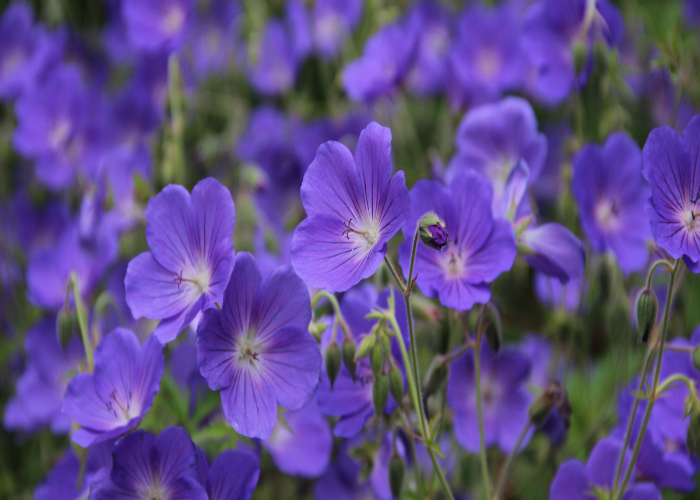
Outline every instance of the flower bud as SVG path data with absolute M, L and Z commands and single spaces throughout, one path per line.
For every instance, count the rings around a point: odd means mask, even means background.
M 373 402 L 376 414 L 380 415 L 387 403 L 390 390 L 389 376 L 382 374 L 375 378 L 373 386 Z
M 446 225 L 442 219 L 438 215 L 433 212 L 428 212 L 421 217 L 418 222 L 418 228 L 419 236 L 422 242 L 433 249 L 441 250 L 448 242 L 448 233 L 446 229 Z
M 355 355 L 355 362 L 366 357 L 370 354 L 375 344 L 376 340 L 375 335 L 366 335 L 360 342 Z
M 330 383 L 332 389 L 340 369 L 341 355 L 340 349 L 336 341 L 333 340 L 326 349 L 326 353 L 325 360 L 326 370 Z
M 698 347 L 695 347 L 692 353 L 692 362 L 695 368 L 700 371 L 700 346 L 696 346 Z
M 314 337 L 320 343 L 322 336 L 323 332 L 328 328 L 328 324 L 321 321 L 312 321 L 309 326 L 309 331 Z
M 657 299 L 654 293 L 651 289 L 647 288 L 640 294 L 637 300 L 637 320 L 639 333 L 641 342 L 647 342 L 650 334 L 656 322 L 658 311 L 658 304 Z
M 71 339 L 75 330 L 78 328 L 77 319 L 74 313 L 68 310 L 62 309 L 57 316 L 56 331 L 58 340 L 60 345 L 65 348 Z
M 356 347 L 355 342 L 350 339 L 351 338 L 346 337 L 343 342 L 342 347 L 342 355 L 343 363 L 348 371 L 352 375 L 353 381 L 355 380 L 356 366 L 355 358 L 356 354 Z
M 528 411 L 532 423 L 539 427 L 547 420 L 553 408 L 556 408 L 564 421 L 567 427 L 571 410 L 568 400 L 568 396 L 565 390 L 558 381 L 552 381 L 542 395 L 533 402 Z
M 691 459 L 695 456 L 700 456 L 700 416 L 697 411 L 692 411 L 690 417 L 687 433 L 687 439 L 686 443 Z
M 405 470 L 405 464 L 402 458 L 396 453 L 393 454 L 389 462 L 389 476 L 391 493 L 393 498 L 400 498 L 404 480 Z
M 404 389 L 403 377 L 400 371 L 396 367 L 392 366 L 389 371 L 390 385 L 390 390 L 393 397 L 399 405 L 403 399 Z
M 375 377 L 379 377 L 379 375 L 383 373 L 384 365 L 384 354 L 380 343 L 376 343 L 372 350 L 371 355 L 371 367 Z

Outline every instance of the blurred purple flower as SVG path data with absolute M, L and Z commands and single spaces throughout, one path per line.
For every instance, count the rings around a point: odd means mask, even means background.
M 449 70 L 447 95 L 454 108 L 462 109 L 500 98 L 504 92 L 518 88 L 522 82 L 524 74 L 524 55 L 521 49 L 520 36 L 520 25 L 516 11 L 507 2 L 495 8 L 488 8 L 478 3 L 473 3 L 464 9 L 460 15 L 457 24 L 455 39 L 450 48 L 448 58 Z
M 317 400 L 319 407 L 324 414 L 331 417 L 340 417 L 333 430 L 337 437 L 352 437 L 359 433 L 370 418 L 376 413 L 373 401 L 373 387 L 374 377 L 368 357 L 357 362 L 355 380 L 343 363 L 332 390 L 325 370 L 321 372 L 321 382 L 318 389 Z M 341 302 L 341 311 L 357 342 L 370 333 L 379 320 L 364 317 L 375 307 L 386 308 L 392 288 L 388 288 L 378 294 L 373 286 L 367 283 L 354 287 L 345 294 Z M 405 345 L 410 347 L 410 340 L 408 336 L 408 318 L 404 301 L 395 300 L 397 323 L 403 336 Z M 404 373 L 404 387 L 407 386 L 404 363 L 397 339 L 392 339 L 390 344 L 392 356 L 396 364 Z M 398 406 L 391 393 L 383 412 L 390 415 Z M 329 327 L 323 334 L 321 346 L 324 353 L 331 340 L 332 332 Z M 336 330 L 336 341 L 341 346 L 344 339 L 342 328 Z
M 27 355 L 26 367 L 16 386 L 16 395 L 8 400 L 3 417 L 3 424 L 7 430 L 20 430 L 30 433 L 48 424 L 54 434 L 67 434 L 71 427 L 71 419 L 61 412 L 61 403 L 71 375 L 80 368 L 80 363 L 85 356 L 81 341 L 77 337 L 70 340 L 64 349 L 57 340 L 57 326 L 55 317 L 48 317 L 38 321 L 26 333 L 24 344 Z
M 316 50 L 324 59 L 329 59 L 335 56 L 342 48 L 345 42 L 359 22 L 362 14 L 363 4 L 362 0 L 318 0 L 314 3 L 313 12 L 313 37 Z
M 451 241 L 440 252 L 425 245 L 419 245 L 416 252 L 415 273 L 418 277 L 416 282 L 422 293 L 429 297 L 439 297 L 442 305 L 461 311 L 469 310 L 475 303 L 487 303 L 491 296 L 489 283 L 511 268 L 517 253 L 512 225 L 504 219 L 494 219 L 491 210 L 493 190 L 488 180 L 474 171 L 465 171 L 455 175 L 447 188 L 436 181 L 419 180 L 411 190 L 411 212 L 403 227 L 404 241 L 399 248 L 399 262 L 406 275 L 410 267 L 412 244 L 418 219 L 425 213 L 434 212 L 444 221 Z
M 270 436 L 277 420 L 277 405 L 289 410 L 298 410 L 309 402 L 316 390 L 321 364 L 321 355 L 316 342 L 307 329 L 311 318 L 310 300 L 307 289 L 289 266 L 280 268 L 263 279 L 254 258 L 249 253 L 241 253 L 236 258 L 235 266 L 222 300 L 222 311 L 215 308 L 205 310 L 197 331 L 198 365 L 211 390 L 221 390 L 222 402 L 227 419 L 237 433 L 247 436 L 264 439 Z
M 135 428 L 150 408 L 164 371 L 165 362 L 161 346 L 156 337 L 151 334 L 141 346 L 134 332 L 120 328 L 104 337 L 97 346 L 94 353 L 94 373 L 80 373 L 74 376 L 68 385 L 62 405 L 62 411 L 82 427 L 72 433 L 73 441 L 84 447 L 118 437 Z
M 262 442 L 272 457 L 278 469 L 285 474 L 304 477 L 313 478 L 321 476 L 327 469 L 330 461 L 333 444 L 333 439 L 329 425 L 319 409 L 315 400 L 301 409 L 284 413 L 284 424 L 277 422 L 271 435 Z
M 700 207 L 698 203 L 700 191 L 700 164 L 698 160 L 700 153 L 700 116 L 696 116 L 690 121 L 681 138 L 676 131 L 667 126 L 655 129 L 651 132 L 643 149 L 643 162 L 642 173 L 651 185 L 651 195 L 646 205 L 646 213 L 651 225 L 651 231 L 657 244 L 675 258 L 684 257 L 691 265 L 700 262 Z
M 416 33 L 398 23 L 392 23 L 386 25 L 367 40 L 360 58 L 348 64 L 343 71 L 342 82 L 344 89 L 351 100 L 361 102 L 370 102 L 378 98 L 392 95 L 403 83 L 411 66 L 414 57 L 416 44 Z
M 301 189 L 301 198 L 308 217 L 297 226 L 292 243 L 292 263 L 297 274 L 311 287 L 323 288 L 330 292 L 345 291 L 376 272 L 387 251 L 387 243 L 398 231 L 408 216 L 411 199 L 405 185 L 404 172 L 400 171 L 391 177 L 391 130 L 373 122 L 361 132 L 354 158 L 346 146 L 332 140 L 321 145 L 312 164 L 307 169 Z
M 543 305 L 558 309 L 560 308 L 568 313 L 574 313 L 578 310 L 584 278 L 571 279 L 568 283 L 564 283 L 559 279 L 547 276 L 544 272 L 536 272 L 534 282 L 534 286 L 537 297 Z
M 584 147 L 573 160 L 572 190 L 578 205 L 582 225 L 594 250 L 601 253 L 610 250 L 614 253 L 621 269 L 627 273 L 641 270 L 650 258 L 646 244 L 651 235 L 650 228 L 644 219 L 640 220 L 640 215 L 651 192 L 641 173 L 642 158 L 640 148 L 625 132 L 615 132 L 608 137 L 603 147 L 596 144 L 590 144 Z
M 558 278 L 563 284 L 582 277 L 585 269 L 585 250 L 581 241 L 566 228 L 556 223 L 548 223 L 538 226 L 531 226 L 518 236 L 518 247 L 524 260 L 532 267 L 541 272 L 550 276 Z
M 128 498 L 142 500 L 150 500 L 154 498 L 161 500 L 208 500 L 208 496 L 203 486 L 198 482 L 196 472 L 197 456 L 195 447 L 186 431 L 179 427 L 167 427 L 157 436 L 139 429 L 116 442 L 113 451 L 113 464 L 109 475 L 100 476 L 100 480 L 93 483 L 90 494 L 91 500 L 109 500 L 117 498 Z M 230 474 L 231 478 L 236 478 L 238 474 Z
M 144 252 L 130 262 L 125 281 L 127 302 L 135 318 L 144 317 L 161 320 L 154 333 L 163 344 L 174 340 L 194 318 L 198 312 L 220 301 L 234 265 L 234 249 L 232 245 L 232 238 L 235 220 L 235 208 L 229 190 L 212 177 L 199 182 L 193 189 L 191 195 L 180 185 L 169 185 L 149 201 L 146 210 L 146 236 L 151 252 Z
M 504 454 L 512 451 L 524 427 L 530 425 L 528 410 L 533 398 L 527 390 L 525 385 L 530 373 L 530 366 L 527 359 L 520 352 L 504 350 L 494 354 L 487 342 L 483 342 L 480 349 L 482 410 L 485 445 L 490 446 L 497 445 Z M 480 436 L 478 423 L 474 353 L 470 351 L 453 362 L 449 376 L 446 395 L 448 404 L 454 414 L 454 432 L 457 442 L 469 452 L 478 453 L 480 449 Z M 526 446 L 532 435 L 531 429 L 520 446 Z
M 550 488 L 550 500 L 586 500 L 593 497 L 589 494 L 597 489 L 610 491 L 612 489 L 622 446 L 622 441 L 609 437 L 598 442 L 592 451 L 586 465 L 576 459 L 569 459 L 560 466 Z M 634 485 L 631 481 L 627 490 L 622 497 L 622 500 L 662 500 L 661 494 L 653 484 L 645 483 Z M 624 471 L 629 463 L 629 459 L 625 458 Z
M 191 21 L 195 6 L 195 0 L 150 0 L 145 2 L 141 0 L 122 0 L 121 5 L 122 14 L 127 30 L 128 38 L 133 47 L 140 51 L 155 52 L 163 50 L 169 52 L 177 49 L 182 44 Z

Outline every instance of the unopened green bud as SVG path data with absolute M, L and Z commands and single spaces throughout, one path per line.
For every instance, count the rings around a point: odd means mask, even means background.
M 384 350 L 385 353 L 391 353 L 391 349 L 390 338 L 386 335 L 382 335 L 381 340 Z
M 404 390 L 404 386 L 403 377 L 400 371 L 396 367 L 392 366 L 389 372 L 390 384 L 390 390 L 393 397 L 399 405 L 403 399 Z
M 553 408 L 557 409 L 565 424 L 568 428 L 568 421 L 571 411 L 568 400 L 568 396 L 564 388 L 557 381 L 552 381 L 542 395 L 533 402 L 528 411 L 532 423 L 539 427 L 546 421 Z
M 356 354 L 356 347 L 355 342 L 350 339 L 351 338 L 346 337 L 343 342 L 342 347 L 342 356 L 343 362 L 346 368 L 351 375 L 354 381 L 355 380 L 356 366 L 355 358 Z
M 588 58 L 588 48 L 585 42 L 577 41 L 574 47 L 574 65 L 576 74 L 580 74 L 584 67 Z
M 341 355 L 340 349 L 336 341 L 334 340 L 326 347 L 325 360 L 326 370 L 332 390 L 340 369 Z
M 73 336 L 74 331 L 77 329 L 77 319 L 74 313 L 68 310 L 62 310 L 58 313 L 56 327 L 57 338 L 61 346 L 65 348 Z
M 379 375 L 383 373 L 385 363 L 383 350 L 381 345 L 378 342 L 373 348 L 371 354 L 371 367 L 375 377 L 379 377 Z
M 355 355 L 355 361 L 362 359 L 370 355 L 375 344 L 376 340 L 375 335 L 366 335 L 360 342 Z
M 389 474 L 391 494 L 393 498 L 400 498 L 401 493 L 403 486 L 405 471 L 405 464 L 403 459 L 398 454 L 394 453 L 391 458 L 389 464 Z
M 700 416 L 697 411 L 693 410 L 691 414 L 687 432 L 687 446 L 691 459 L 695 456 L 700 456 Z
M 418 222 L 418 231 L 421 241 L 426 245 L 434 249 L 441 250 L 449 241 L 445 223 L 438 215 L 433 212 L 428 212 L 421 217 Z
M 700 346 L 696 346 L 698 347 L 695 347 L 692 353 L 692 362 L 695 368 L 700 371 Z
M 327 324 L 321 321 L 317 321 L 315 322 L 311 322 L 309 326 L 309 331 L 314 337 L 320 343 L 322 336 L 323 332 L 328 328 Z
M 651 332 L 655 326 L 658 312 L 658 304 L 657 299 L 654 293 L 651 289 L 647 288 L 641 292 L 637 300 L 637 320 L 639 333 L 641 342 L 647 342 Z
M 388 376 L 383 374 L 375 378 L 373 386 L 373 402 L 376 414 L 380 415 L 387 403 L 390 390 L 390 382 Z

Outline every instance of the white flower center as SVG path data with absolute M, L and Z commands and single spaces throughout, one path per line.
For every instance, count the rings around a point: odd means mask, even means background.
M 23 63 L 26 58 L 25 53 L 19 49 L 15 49 L 8 54 L 2 62 L 0 66 L 0 75 L 5 77 L 13 73 L 16 68 Z
M 489 80 L 496 76 L 496 75 L 500 69 L 501 64 L 499 55 L 497 51 L 491 48 L 484 48 L 479 54 L 476 62 L 477 70 L 485 80 Z
M 251 330 L 242 335 L 238 338 L 236 344 L 235 357 L 236 364 L 240 366 L 257 369 L 260 360 L 259 356 L 262 349 L 262 344 L 256 337 L 256 333 Z
M 52 147 L 56 149 L 63 145 L 68 138 L 71 132 L 72 126 L 71 122 L 63 117 L 57 121 L 53 126 L 49 134 L 49 142 Z
M 346 228 L 341 235 L 353 242 L 353 251 L 359 248 L 361 254 L 366 254 L 372 251 L 380 239 L 380 221 L 372 220 L 356 223 L 353 218 L 349 221 L 344 223 Z
M 452 243 L 450 243 L 442 250 L 440 263 L 447 279 L 457 280 L 463 277 L 466 266 L 466 259 L 462 254 L 461 250 Z
M 178 288 L 185 287 L 189 291 L 193 298 L 197 298 L 203 293 L 210 294 L 211 278 L 211 272 L 205 264 L 199 264 L 196 269 L 188 268 L 181 270 L 179 274 L 176 274 L 173 280 L 178 286 Z
M 185 13 L 181 6 L 171 6 L 167 10 L 163 19 L 162 26 L 165 33 L 169 35 L 173 35 L 179 32 L 185 24 Z
M 595 206 L 595 216 L 598 223 L 601 227 L 609 230 L 617 227 L 619 221 L 618 216 L 619 211 L 615 203 L 614 203 L 609 200 L 602 200 Z

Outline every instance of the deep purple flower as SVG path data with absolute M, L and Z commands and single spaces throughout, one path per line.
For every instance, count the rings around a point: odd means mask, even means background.
M 136 427 L 150 407 L 164 372 L 165 363 L 162 348 L 156 337 L 151 334 L 141 346 L 134 332 L 124 329 L 118 329 L 102 338 L 94 352 L 94 373 L 78 373 L 68 384 L 61 410 L 82 427 L 72 434 L 73 441 L 84 447 L 117 437 Z
M 700 24 L 700 1 L 696 0 L 685 0 L 685 14 L 688 21 L 696 25 Z
M 339 52 L 348 37 L 359 22 L 361 17 L 363 4 L 361 0 L 319 0 L 314 3 L 313 12 L 313 37 L 316 50 L 324 59 L 330 59 Z
M 376 413 L 373 401 L 373 385 L 374 377 L 368 357 L 357 362 L 355 380 L 343 364 L 332 390 L 325 369 L 322 373 L 321 383 L 318 390 L 317 399 L 320 409 L 326 416 L 340 417 L 334 428 L 334 435 L 341 437 L 351 437 L 359 433 L 370 418 Z M 377 307 L 384 309 L 388 307 L 388 299 L 393 290 L 389 287 L 379 294 L 371 284 L 365 283 L 351 289 L 343 297 L 341 304 L 341 311 L 357 342 L 371 332 L 378 320 L 365 318 L 372 310 Z M 404 301 L 399 300 L 398 293 L 394 291 L 397 322 L 407 348 L 410 344 L 408 333 L 408 318 Z M 398 341 L 392 337 L 391 344 L 392 356 L 396 364 L 401 370 L 405 370 Z M 395 410 L 397 403 L 391 394 L 384 409 L 384 413 L 389 414 Z M 322 346 L 324 352 L 331 339 L 333 329 L 329 328 L 323 333 Z M 338 327 L 336 334 L 336 341 L 340 346 L 344 339 L 342 329 Z M 408 384 L 404 379 L 404 388 Z
M 524 259 L 530 266 L 543 273 L 557 278 L 564 284 L 583 276 L 585 267 L 585 250 L 581 242 L 570 230 L 556 223 L 547 223 L 540 226 L 531 226 L 518 236 L 518 245 Z
M 197 331 L 197 347 L 200 370 L 212 390 L 221 390 L 222 402 L 227 419 L 236 432 L 249 437 L 268 438 L 272 432 L 277 419 L 277 405 L 289 410 L 296 410 L 306 405 L 316 391 L 321 364 L 321 356 L 317 343 L 307 329 L 311 318 L 310 301 L 307 288 L 290 267 L 281 267 L 263 279 L 257 264 L 249 253 L 241 253 L 236 258 L 236 264 L 223 297 L 221 311 L 215 308 L 205 310 Z
M 108 473 L 112 466 L 112 457 L 111 453 L 114 441 L 108 441 L 88 447 L 84 470 L 81 471 L 81 462 L 72 449 L 68 450 L 52 469 L 44 481 L 38 485 L 34 492 L 34 500 L 74 500 L 87 498 L 92 481 L 97 480 L 103 475 Z M 80 477 L 80 489 L 77 488 Z
M 78 224 L 73 222 L 66 226 L 55 244 L 51 246 L 43 246 L 32 254 L 28 263 L 26 276 L 27 284 L 27 293 L 31 301 L 38 306 L 49 311 L 56 311 L 64 305 L 71 273 L 75 272 L 79 292 L 83 298 L 89 297 L 96 289 L 106 268 L 117 257 L 118 245 L 116 232 L 107 220 L 98 229 L 93 242 L 87 244 L 81 241 Z
M 613 485 L 622 446 L 622 441 L 614 438 L 605 438 L 597 443 L 592 452 L 586 465 L 576 459 L 567 460 L 559 468 L 550 488 L 550 500 L 588 500 L 594 498 L 591 494 L 595 489 L 612 490 Z M 621 500 L 661 500 L 661 494 L 653 484 L 645 483 L 635 485 L 631 482 Z M 626 458 L 624 467 L 630 462 Z
M 449 68 L 448 89 L 448 96 L 454 107 L 461 109 L 497 99 L 506 91 L 519 87 L 523 78 L 524 60 L 520 42 L 520 25 L 515 9 L 506 3 L 498 7 L 489 9 L 477 2 L 465 8 L 458 20 L 455 39 L 450 49 L 448 59 Z
M 314 400 L 303 408 L 290 412 L 286 412 L 283 416 L 285 423 L 277 423 L 271 435 L 262 443 L 272 457 L 278 469 L 285 474 L 311 478 L 318 477 L 326 471 L 330 460 L 333 444 L 333 440 L 329 424 L 320 411 L 316 402 Z
M 517 253 L 512 225 L 504 219 L 494 219 L 491 211 L 493 190 L 488 180 L 474 171 L 467 171 L 455 175 L 448 188 L 435 181 L 419 180 L 411 190 L 411 213 L 403 227 L 403 233 L 406 241 L 399 247 L 399 261 L 404 272 L 408 272 L 417 220 L 425 213 L 432 211 L 445 221 L 448 234 L 452 241 L 439 252 L 425 245 L 419 245 L 416 254 L 415 271 L 418 278 L 416 282 L 422 293 L 429 297 L 438 297 L 444 306 L 463 311 L 470 309 L 475 303 L 487 303 L 490 297 L 489 283 L 511 268 Z
M 191 20 L 195 5 L 194 0 L 152 0 L 145 2 L 141 0 L 122 0 L 121 4 L 122 14 L 127 30 L 129 41 L 135 49 L 150 52 L 155 52 L 163 50 L 170 52 L 178 48 L 182 43 Z
M 573 279 L 565 283 L 556 278 L 550 277 L 540 271 L 535 274 L 534 285 L 536 295 L 540 302 L 547 306 L 557 309 L 561 309 L 569 313 L 575 313 L 578 309 L 584 280 L 583 278 Z
M 523 39 L 523 45 L 533 67 L 531 80 L 528 85 L 537 98 L 546 104 L 557 104 L 567 97 L 573 86 L 585 85 L 593 64 L 592 48 L 596 39 L 601 38 L 611 47 L 620 44 L 624 30 L 624 22 L 619 9 L 607 0 L 541 0 L 530 7 L 526 15 Z M 581 49 L 584 60 L 578 74 L 575 65 L 575 52 Z
M 650 189 L 641 174 L 642 159 L 640 150 L 636 143 L 624 132 L 610 134 L 603 147 L 593 144 L 586 145 L 573 160 L 573 169 L 572 190 L 578 205 L 582 225 L 595 251 L 602 253 L 610 249 L 615 255 L 621 269 L 626 272 L 641 270 L 650 258 L 646 243 L 651 235 L 650 229 L 643 217 L 640 221 L 640 215 L 650 194 Z
M 43 184 L 52 189 L 60 189 L 68 186 L 73 181 L 74 169 L 68 155 L 75 136 L 86 126 L 90 99 L 88 91 L 83 84 L 79 69 L 74 66 L 61 66 L 50 72 L 46 79 L 22 94 L 18 100 L 15 109 L 18 125 L 13 134 L 12 142 L 15 148 L 22 156 L 36 160 L 36 175 Z
M 418 0 L 411 8 L 407 15 L 406 22 L 410 33 L 418 33 L 418 37 L 414 60 L 406 77 L 406 86 L 412 93 L 422 96 L 433 95 L 443 90 L 447 69 L 448 50 L 452 36 L 452 23 L 450 18 L 452 13 L 445 8 L 442 3 L 432 0 Z
M 44 65 L 47 39 L 42 28 L 33 24 L 33 14 L 30 5 L 22 0 L 15 0 L 8 6 L 0 19 L 0 38 L 3 42 L 0 46 L 0 100 L 6 100 L 15 98 L 22 92 L 34 85 L 39 72 L 43 70 Z
M 332 140 L 321 145 L 312 164 L 307 169 L 301 189 L 301 198 L 308 217 L 296 228 L 292 244 L 292 263 L 296 272 L 309 286 L 325 289 L 330 292 L 343 291 L 374 274 L 387 252 L 387 243 L 403 225 L 409 213 L 410 197 L 405 185 L 404 172 L 400 171 L 391 177 L 391 130 L 374 122 L 361 132 L 354 158 L 346 146 Z
M 253 494 L 259 478 L 260 470 L 258 463 L 249 453 L 233 450 L 226 450 L 215 459 L 208 471 L 206 482 L 206 491 L 209 496 L 209 500 L 249 500 Z
M 229 190 L 212 177 L 199 181 L 190 194 L 180 185 L 169 185 L 149 201 L 146 210 L 146 236 L 151 252 L 142 253 L 130 262 L 125 281 L 127 302 L 135 319 L 144 316 L 150 319 L 161 319 L 154 333 L 163 344 L 175 339 L 200 311 L 221 300 L 234 264 L 234 253 L 232 238 L 235 220 L 235 208 Z
M 528 393 L 525 384 L 530 374 L 530 366 L 527 359 L 521 354 L 514 351 L 502 350 L 495 355 L 487 343 L 483 341 L 480 352 L 482 409 L 485 446 L 497 445 L 504 453 L 509 453 L 514 447 L 523 429 L 529 422 L 528 409 L 534 398 Z M 473 453 L 478 453 L 480 449 L 480 439 L 478 421 L 475 377 L 474 354 L 470 351 L 453 362 L 447 385 L 447 402 L 454 414 L 454 432 L 458 443 L 467 450 Z M 527 446 L 533 431 L 529 431 L 524 440 L 522 446 Z
M 387 96 L 393 94 L 403 82 L 410 68 L 415 50 L 415 40 L 416 34 L 399 23 L 392 23 L 384 26 L 375 34 L 367 40 L 361 57 L 347 65 L 343 72 L 342 80 L 343 86 L 350 99 L 360 102 L 372 101 L 380 97 Z
M 27 354 L 26 367 L 16 386 L 16 395 L 7 402 L 3 417 L 3 423 L 6 429 L 17 429 L 27 432 L 32 432 L 48 424 L 54 434 L 65 434 L 70 431 L 71 420 L 61 412 L 61 402 L 70 378 L 74 372 L 79 369 L 84 353 L 80 339 L 72 338 L 64 348 L 57 342 L 56 317 L 49 317 L 41 320 L 31 327 L 25 337 L 24 343 Z
M 197 479 L 197 456 L 195 446 L 185 430 L 179 427 L 168 427 L 157 436 L 139 429 L 116 442 L 113 449 L 113 464 L 111 472 L 93 483 L 90 500 L 107 500 L 125 498 L 143 500 L 150 500 L 156 498 L 160 500 L 208 500 L 207 492 Z
M 512 201 L 505 196 L 506 185 L 514 168 L 523 160 L 529 173 L 528 184 L 533 183 L 539 176 L 547 154 L 547 142 L 545 136 L 537 131 L 537 121 L 531 105 L 522 98 L 508 97 L 496 103 L 483 105 L 469 111 L 461 122 L 455 138 L 457 153 L 450 162 L 447 175 L 448 181 L 459 172 L 472 169 L 478 171 L 491 181 L 494 193 L 492 206 L 495 217 L 506 217 Z
M 651 196 L 646 205 L 646 213 L 650 221 L 652 234 L 657 244 L 675 258 L 685 257 L 692 264 L 700 262 L 700 226 L 698 198 L 700 191 L 700 164 L 698 160 L 700 152 L 700 116 L 696 116 L 689 123 L 681 137 L 674 130 L 667 126 L 655 129 L 651 132 L 643 149 L 643 163 L 642 172 L 651 185 Z

